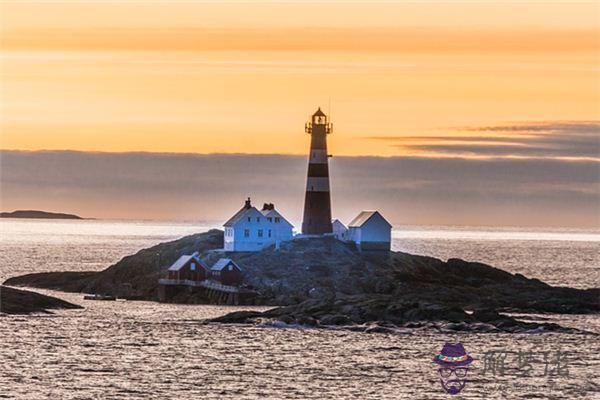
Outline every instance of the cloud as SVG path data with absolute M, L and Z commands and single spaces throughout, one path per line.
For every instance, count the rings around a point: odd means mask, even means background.
M 27 208 L 72 212 L 92 217 L 206 220 L 223 221 L 238 209 L 246 196 L 251 196 L 256 203 L 272 202 L 299 227 L 301 221 L 306 175 L 306 158 L 302 156 L 229 154 L 198 155 L 192 154 L 128 153 L 95 153 L 64 151 L 1 151 L 0 156 L 0 199 L 4 210 Z M 509 159 L 505 158 L 481 159 L 408 157 L 332 157 L 330 166 L 333 208 L 334 216 L 347 222 L 362 209 L 378 209 L 395 224 L 519 225 L 596 227 L 600 222 L 597 204 L 600 194 L 598 162 L 587 160 L 571 161 L 548 158 Z
M 489 133 L 489 136 L 480 135 L 474 136 L 422 136 L 370 137 L 369 139 L 388 141 L 394 145 L 404 149 L 441 155 L 467 156 L 504 157 L 560 158 L 590 159 L 600 161 L 600 122 L 594 121 L 577 122 L 531 123 L 485 127 L 467 127 L 460 130 Z
M 229 27 L 225 28 L 185 26 L 124 27 L 120 26 L 104 27 L 92 27 L 81 28 L 58 27 L 46 28 L 13 28 L 4 30 L 2 48 L 10 50 L 155 51 L 323 51 L 425 53 L 493 53 L 594 52 L 598 50 L 597 30 L 588 28 L 575 29 L 529 28 L 492 28 L 482 29 L 478 27 L 458 29 L 451 27 L 413 27 L 409 26 L 397 27 L 278 27 L 250 28 Z

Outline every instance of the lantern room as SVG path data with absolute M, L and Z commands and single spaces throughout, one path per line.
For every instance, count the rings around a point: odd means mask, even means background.
M 312 116 L 312 124 L 315 125 L 325 125 L 327 122 L 327 116 L 322 112 L 320 108 L 318 108 L 318 109 Z
M 327 134 L 330 134 L 332 130 L 332 124 L 328 122 L 328 118 L 319 107 L 317 111 L 312 115 L 311 120 L 305 124 L 305 132 L 311 134 L 313 133 L 313 128 L 317 130 L 317 131 L 321 131 Z

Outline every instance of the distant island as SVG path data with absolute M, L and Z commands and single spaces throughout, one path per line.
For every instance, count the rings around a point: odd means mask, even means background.
M 37 210 L 17 210 L 12 212 L 4 212 L 0 213 L 0 218 L 19 218 L 42 219 L 75 219 L 80 220 L 85 218 L 73 214 L 59 213 L 49 212 Z

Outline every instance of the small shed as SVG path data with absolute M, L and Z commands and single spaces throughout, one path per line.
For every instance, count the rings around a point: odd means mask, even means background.
M 339 219 L 335 219 L 332 223 L 332 227 L 334 236 L 335 237 L 339 240 L 345 241 L 348 240 L 348 229 Z
M 389 251 L 391 248 L 391 231 L 392 225 L 377 211 L 362 211 L 349 225 L 349 229 L 348 234 L 351 241 L 355 242 L 359 250 L 363 251 L 368 250 L 376 250 Z
M 210 269 L 199 257 L 197 251 L 191 255 L 183 255 L 168 268 L 168 279 L 179 280 L 184 280 L 201 281 L 207 279 L 210 275 Z
M 228 258 L 221 258 L 215 263 L 211 269 L 211 273 L 212 279 L 216 280 L 225 285 L 238 286 L 242 281 L 242 271 L 240 267 L 232 260 Z

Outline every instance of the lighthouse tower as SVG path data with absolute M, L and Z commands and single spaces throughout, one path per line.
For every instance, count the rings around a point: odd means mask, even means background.
M 309 235 L 316 235 L 328 233 L 332 233 L 331 207 L 327 149 L 326 136 L 332 132 L 332 124 L 328 122 L 327 116 L 319 108 L 312 116 L 311 121 L 306 123 L 305 128 L 306 133 L 311 134 L 311 142 L 309 158 L 307 183 L 303 218 L 302 229 L 302 234 Z

